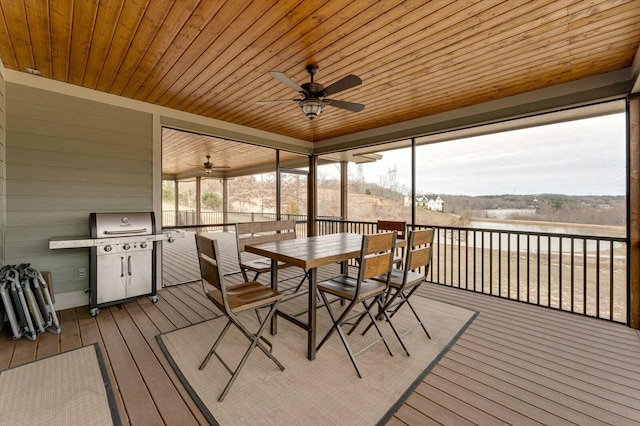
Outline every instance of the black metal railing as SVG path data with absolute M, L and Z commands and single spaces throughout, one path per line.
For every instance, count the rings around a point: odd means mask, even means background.
M 456 227 L 434 226 L 436 230 L 432 254 L 432 262 L 426 278 L 434 283 L 608 320 L 627 324 L 628 316 L 626 238 L 619 237 Z M 365 234 L 377 232 L 377 222 L 351 221 L 325 217 L 317 220 L 318 235 L 342 232 Z M 213 231 L 231 228 L 235 222 L 258 220 L 275 220 L 275 214 L 232 212 L 227 224 L 213 221 L 206 223 L 164 227 L 190 229 L 196 231 Z M 307 236 L 307 217 L 303 215 L 281 215 L 282 219 L 296 219 L 298 237 Z M 418 224 L 417 229 L 429 227 Z
M 428 280 L 435 283 L 599 318 L 623 323 L 627 323 L 627 279 L 626 238 L 618 237 L 455 227 L 441 227 L 436 227 L 431 266 L 427 276 Z M 321 219 L 318 223 L 319 234 L 341 232 L 370 233 L 378 231 L 376 222 L 364 222 Z M 428 227 L 421 225 L 415 228 Z
M 225 220 L 225 214 L 222 212 L 201 212 L 199 221 L 195 210 L 181 210 L 177 211 L 169 210 L 162 211 L 162 221 L 163 227 L 178 227 L 205 224 L 222 224 Z M 235 212 L 231 211 L 226 213 L 226 222 L 231 223 L 265 221 L 276 220 L 276 213 L 246 212 Z M 307 222 L 307 215 L 291 214 L 281 214 L 281 220 L 293 220 Z

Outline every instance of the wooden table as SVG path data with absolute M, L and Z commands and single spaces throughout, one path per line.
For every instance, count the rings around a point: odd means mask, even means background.
M 265 243 L 256 245 L 246 245 L 245 250 L 271 259 L 271 287 L 277 291 L 278 275 L 277 261 L 281 261 L 307 270 L 309 274 L 308 315 L 308 322 L 304 323 L 296 318 L 279 311 L 278 315 L 307 330 L 308 338 L 308 357 L 311 361 L 316 357 L 316 302 L 317 268 L 335 262 L 342 262 L 359 256 L 362 242 L 362 234 L 339 233 L 326 235 Z M 276 315 L 273 316 L 271 334 L 277 334 L 277 324 Z

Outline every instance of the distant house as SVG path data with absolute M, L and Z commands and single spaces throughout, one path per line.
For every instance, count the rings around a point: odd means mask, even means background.
M 429 197 L 425 195 L 416 195 L 415 202 L 416 206 L 425 207 L 430 210 L 434 211 L 438 211 L 440 212 L 444 211 L 444 202 L 439 195 L 434 199 Z M 410 197 L 406 196 L 405 199 L 405 206 L 410 206 L 411 202 Z
M 444 209 L 444 202 L 440 197 L 439 195 L 436 199 L 429 199 L 426 204 L 427 209 L 434 211 L 437 211 L 442 212 Z

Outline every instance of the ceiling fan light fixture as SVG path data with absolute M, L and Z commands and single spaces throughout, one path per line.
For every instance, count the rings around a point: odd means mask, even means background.
M 316 119 L 323 109 L 324 104 L 325 103 L 318 99 L 303 99 L 299 104 L 304 114 L 307 119 L 312 120 Z

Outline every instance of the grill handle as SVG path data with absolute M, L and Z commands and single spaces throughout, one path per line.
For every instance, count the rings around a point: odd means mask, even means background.
M 136 234 L 147 233 L 147 228 L 143 228 L 141 229 L 131 230 L 115 231 L 111 231 L 105 230 L 103 233 L 106 235 L 113 235 L 132 234 Z

